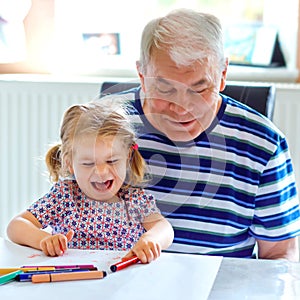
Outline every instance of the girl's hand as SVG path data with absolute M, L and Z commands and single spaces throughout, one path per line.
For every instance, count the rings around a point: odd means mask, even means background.
M 65 235 L 61 234 L 51 235 L 44 238 L 40 241 L 40 246 L 43 252 L 48 256 L 60 256 L 64 254 L 64 253 L 67 249 L 67 243 L 73 238 L 74 232 L 75 231 L 71 230 Z
M 161 247 L 159 243 L 155 241 L 155 239 L 147 232 L 141 236 L 139 240 L 134 246 L 126 255 L 124 258 L 129 258 L 135 255 L 139 258 L 142 263 L 149 263 L 159 257 L 161 253 Z

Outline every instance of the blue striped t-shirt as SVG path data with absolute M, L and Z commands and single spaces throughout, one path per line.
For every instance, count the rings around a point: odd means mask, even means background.
M 150 181 L 146 189 L 156 197 L 157 205 L 163 214 L 171 223 L 175 232 L 174 242 L 168 250 L 174 252 L 229 256 L 234 257 L 251 257 L 256 239 L 271 241 L 279 241 L 297 236 L 300 232 L 300 222 L 299 203 L 291 159 L 285 137 L 270 120 L 245 105 L 222 94 L 222 104 L 215 119 L 209 128 L 195 139 L 189 142 L 173 142 L 151 125 L 144 116 L 139 95 L 139 88 L 118 96 L 131 101 L 134 108 L 130 110 L 131 118 L 137 128 L 139 150 L 149 166 Z

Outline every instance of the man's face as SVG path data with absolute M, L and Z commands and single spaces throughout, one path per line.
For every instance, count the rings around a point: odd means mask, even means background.
M 226 71 L 219 75 L 214 75 L 213 67 L 197 62 L 187 67 L 179 67 L 174 63 L 166 52 L 161 50 L 155 50 L 153 54 L 151 62 L 145 74 L 140 74 L 142 86 L 145 93 L 145 101 L 143 107 L 146 117 L 153 126 L 174 141 L 189 141 L 193 139 L 209 127 L 217 113 L 221 102 L 219 91 L 225 87 L 225 79 Z

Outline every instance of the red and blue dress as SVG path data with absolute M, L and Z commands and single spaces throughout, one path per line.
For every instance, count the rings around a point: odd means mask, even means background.
M 155 213 L 161 213 L 156 205 L 154 197 L 150 194 L 145 192 L 142 188 L 135 188 L 121 189 L 119 192 L 120 201 L 109 203 L 89 199 L 81 190 L 75 180 L 61 180 L 54 184 L 49 192 L 31 205 L 28 209 L 37 219 L 41 224 L 43 228 L 51 226 L 53 234 L 61 233 L 66 234 L 70 229 L 74 230 L 74 237 L 69 243 L 69 248 L 84 249 L 113 250 L 122 251 L 131 249 L 145 231 L 143 224 L 145 217 Z

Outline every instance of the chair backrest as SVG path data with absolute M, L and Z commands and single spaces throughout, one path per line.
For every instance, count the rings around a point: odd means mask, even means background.
M 100 97 L 102 97 L 106 95 L 117 93 L 134 88 L 139 86 L 141 84 L 138 82 L 117 82 L 107 81 L 102 83 L 100 91 Z
M 225 88 L 222 93 L 251 107 L 257 111 L 261 113 L 267 117 L 271 120 L 273 119 L 274 110 L 275 106 L 275 95 L 276 97 L 275 85 L 270 83 L 271 84 L 247 83 L 246 85 L 242 83 L 227 83 Z
M 275 104 L 275 88 L 274 84 L 267 84 L 251 83 L 227 82 L 225 89 L 222 93 L 243 103 L 253 108 L 267 117 L 271 120 L 273 119 L 274 110 Z M 117 93 L 139 86 L 139 82 L 117 82 L 107 81 L 102 84 L 100 92 L 100 97 L 110 94 Z

